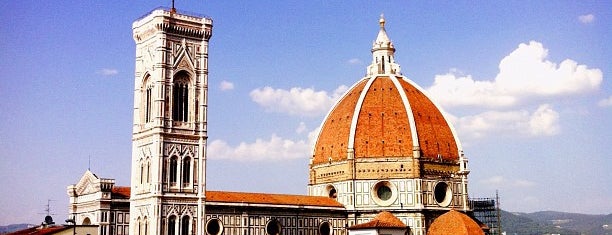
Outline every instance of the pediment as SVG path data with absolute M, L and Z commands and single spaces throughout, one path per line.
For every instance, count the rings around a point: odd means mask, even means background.
M 100 191 L 99 182 L 99 178 L 94 174 L 90 171 L 88 169 L 75 186 L 75 191 L 77 195 L 82 195 L 89 194 Z

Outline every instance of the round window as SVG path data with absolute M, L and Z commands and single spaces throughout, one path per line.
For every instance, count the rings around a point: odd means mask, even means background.
M 384 201 L 385 201 L 389 200 L 392 196 L 392 192 L 390 188 L 386 185 L 382 185 L 380 186 L 379 186 L 377 190 L 376 190 L 378 198 L 379 198 Z
M 327 185 L 325 190 L 326 190 L 327 193 L 329 198 L 335 198 L 333 199 L 337 198 L 337 191 L 333 185 L 329 184 L 330 185 Z
M 332 188 L 329 192 L 329 197 L 332 198 L 337 198 L 337 192 L 335 188 Z
M 220 220 L 216 219 L 212 219 L 208 221 L 206 225 L 206 233 L 209 235 L 218 235 L 222 234 L 223 228 L 223 226 Z
M 451 201 L 452 197 L 452 193 L 450 188 L 448 184 L 444 182 L 439 182 L 435 185 L 434 190 L 434 198 L 437 203 L 441 206 L 445 207 L 449 205 Z
M 330 226 L 329 222 L 325 221 L 326 222 L 322 222 L 319 227 L 319 234 L 322 235 L 331 235 L 331 224 Z
M 388 206 L 395 202 L 397 198 L 397 190 L 394 184 L 388 181 L 382 181 L 375 184 L 371 191 L 371 195 L 374 202 L 379 205 L 382 206 Z
M 266 233 L 269 235 L 279 235 L 281 230 L 281 225 L 279 221 L 275 219 L 269 220 L 266 226 Z

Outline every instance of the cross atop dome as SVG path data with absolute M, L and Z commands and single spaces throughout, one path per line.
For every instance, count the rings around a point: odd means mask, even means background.
M 394 62 L 394 54 L 395 50 L 394 46 L 392 42 L 389 38 L 386 31 L 385 26 L 386 22 L 382 13 L 379 20 L 380 29 L 377 36 L 375 41 L 373 42 L 372 51 L 373 57 L 372 64 L 368 66 L 367 73 L 368 75 L 385 74 L 392 74 L 401 75 L 400 70 L 400 66 Z

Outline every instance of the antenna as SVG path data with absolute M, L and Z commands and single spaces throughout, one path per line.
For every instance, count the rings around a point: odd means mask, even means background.
M 47 203 L 45 209 L 46 214 L 47 216 L 52 215 L 56 215 L 51 213 L 50 203 L 51 201 L 55 201 L 56 200 L 48 199 L 47 198 Z
M 40 214 L 46 214 L 44 224 L 49 225 L 55 224 L 52 219 L 51 215 L 57 215 L 51 212 L 50 202 L 56 200 L 47 199 L 47 203 L 45 206 L 45 210 L 44 208 L 45 213 L 37 213 Z
M 172 6 L 171 11 L 172 13 L 176 13 L 175 4 L 175 0 L 172 0 Z
M 88 156 L 88 171 L 90 171 L 91 160 L 91 156 L 89 154 Z

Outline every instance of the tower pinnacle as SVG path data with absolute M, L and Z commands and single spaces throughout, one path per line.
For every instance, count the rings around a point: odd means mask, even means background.
M 386 31 L 385 26 L 386 22 L 382 13 L 379 20 L 380 29 L 377 36 L 373 44 L 371 52 L 373 56 L 372 64 L 368 68 L 367 73 L 368 75 L 383 74 L 400 74 L 400 66 L 394 62 L 394 55 L 395 49 L 393 44 L 389 38 Z

